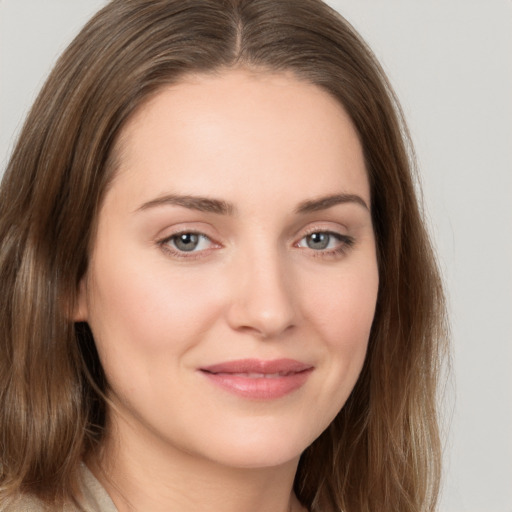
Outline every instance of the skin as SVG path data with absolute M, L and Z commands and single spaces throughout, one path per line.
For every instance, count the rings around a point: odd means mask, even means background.
M 332 422 L 353 389 L 363 364 L 377 296 L 378 278 L 375 243 L 370 211 L 370 191 L 361 147 L 352 123 L 338 101 L 319 88 L 289 75 L 232 70 L 216 74 L 191 76 L 159 92 L 126 124 L 118 144 L 119 168 L 101 208 L 88 271 L 81 285 L 76 320 L 89 321 L 111 390 L 107 436 L 101 457 L 88 462 L 120 510 L 270 512 L 301 509 L 291 490 L 300 453 Z M 291 357 L 314 368 L 301 388 L 276 399 L 253 399 L 236 395 L 212 383 L 198 368 L 226 361 L 250 358 L 269 360 Z M 197 196 L 229 203 L 228 212 L 203 211 L 168 196 Z M 195 250 L 187 252 L 176 246 L 176 233 L 203 233 Z M 349 194 L 348 200 L 325 202 L 307 210 L 304 204 L 328 196 Z M 323 233 L 328 243 L 324 249 L 315 244 L 311 233 Z

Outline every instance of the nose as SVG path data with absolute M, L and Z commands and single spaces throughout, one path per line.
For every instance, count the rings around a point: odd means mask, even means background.
M 265 339 L 276 338 L 294 327 L 297 321 L 297 311 L 293 289 L 293 280 L 285 264 L 278 255 L 269 250 L 267 254 L 244 256 L 232 273 L 233 286 L 232 287 L 233 293 L 228 309 L 227 316 L 229 325 L 235 330 L 251 333 Z

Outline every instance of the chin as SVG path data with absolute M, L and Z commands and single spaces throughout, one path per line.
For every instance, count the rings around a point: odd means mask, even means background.
M 252 447 L 248 449 L 240 447 L 235 453 L 231 447 L 230 452 L 226 452 L 221 456 L 215 458 L 216 462 L 229 467 L 244 469 L 263 469 L 281 466 L 291 464 L 297 464 L 303 450 L 287 449 L 282 448 L 278 451 L 270 451 L 263 447 Z
M 302 453 L 315 439 L 320 433 L 311 434 L 310 432 L 294 433 L 287 429 L 271 429 L 270 431 L 252 429 L 246 432 L 229 432 L 229 436 L 211 443 L 208 448 L 210 454 L 209 458 L 227 466 L 239 468 L 258 469 L 281 466 L 288 464 L 297 464 Z

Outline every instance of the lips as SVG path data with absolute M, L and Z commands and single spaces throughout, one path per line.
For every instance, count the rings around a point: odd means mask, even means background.
M 267 360 L 246 359 L 242 360 L 230 361 L 200 368 L 200 372 L 211 382 L 227 391 L 245 398 L 261 400 L 268 400 L 280 398 L 295 391 L 304 385 L 314 368 L 308 364 L 291 359 Z

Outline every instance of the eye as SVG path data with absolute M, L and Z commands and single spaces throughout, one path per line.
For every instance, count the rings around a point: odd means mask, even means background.
M 333 232 L 325 231 L 317 231 L 309 234 L 302 238 L 296 246 L 306 248 L 316 251 L 320 251 L 336 253 L 344 250 L 353 244 L 353 239 L 348 236 Z
M 190 232 L 183 232 L 174 235 L 162 241 L 161 243 L 164 248 L 173 252 L 189 253 L 194 252 L 199 252 L 211 248 L 214 243 L 205 235 L 200 233 Z

